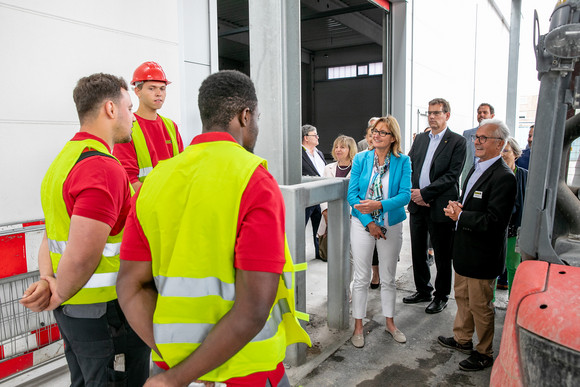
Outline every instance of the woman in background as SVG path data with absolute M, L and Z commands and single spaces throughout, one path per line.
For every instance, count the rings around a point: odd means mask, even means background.
M 364 347 L 364 340 L 362 320 L 366 314 L 368 290 L 371 273 L 370 269 L 373 251 L 376 245 L 379 258 L 382 312 L 386 319 L 386 331 L 399 343 L 406 343 L 406 337 L 395 325 L 394 318 L 396 295 L 395 279 L 397 263 L 402 244 L 402 223 L 406 218 L 404 207 L 409 202 L 411 195 L 411 166 L 409 157 L 401 153 L 401 135 L 397 120 L 393 116 L 382 117 L 373 125 L 372 134 L 373 150 L 359 153 L 354 157 L 348 192 L 348 202 L 352 206 L 351 231 L 351 246 L 354 268 L 354 282 L 352 298 L 352 314 L 355 320 L 355 327 L 351 341 L 355 347 Z
M 527 182 L 528 171 L 526 169 L 516 166 L 515 161 L 521 156 L 522 151 L 518 143 L 513 137 L 509 137 L 507 143 L 502 152 L 502 157 L 508 166 L 514 173 L 516 177 L 517 187 L 516 199 L 508 227 L 508 236 L 506 256 L 506 265 L 508 285 L 508 295 L 509 295 L 515 274 L 517 268 L 521 260 L 520 254 L 515 251 L 518 228 L 521 226 L 522 214 L 525 196 L 525 190 Z
M 335 162 L 326 165 L 323 173 L 323 177 L 339 177 L 346 178 L 350 177 L 350 173 L 352 166 L 352 161 L 357 152 L 357 145 L 355 140 L 351 137 L 343 135 L 339 135 L 334 141 L 332 151 L 331 153 Z M 317 233 L 321 241 L 321 245 L 327 243 L 327 224 L 328 220 L 327 215 L 327 202 L 320 204 L 323 217 L 322 217 L 319 228 Z M 327 250 L 324 246 L 321 255 L 321 259 L 326 261 Z

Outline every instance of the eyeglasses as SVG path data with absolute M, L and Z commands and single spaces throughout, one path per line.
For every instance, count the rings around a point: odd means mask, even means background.
M 433 115 L 437 116 L 443 113 L 446 113 L 443 111 L 428 111 L 427 114 L 428 116 Z
M 387 137 L 385 136 L 390 135 L 393 133 L 389 132 L 383 131 L 376 130 L 378 129 L 374 129 L 370 131 L 372 132 L 370 133 L 374 134 L 372 135 L 377 134 L 382 137 Z
M 306 136 L 313 136 L 319 138 L 319 135 L 317 134 L 309 134 Z
M 473 142 L 477 142 L 475 141 L 479 140 L 480 144 L 484 144 L 489 139 L 496 139 L 500 140 L 503 138 L 497 137 L 490 137 L 482 135 L 483 136 L 473 135 L 472 134 L 471 138 Z

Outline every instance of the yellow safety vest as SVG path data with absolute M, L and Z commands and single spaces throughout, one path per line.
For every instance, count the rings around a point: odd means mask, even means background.
M 139 181 L 143 182 L 148 174 L 150 173 L 153 168 L 153 164 L 151 158 L 143 132 L 140 127 L 137 120 L 133 122 L 132 133 L 132 138 L 136 151 L 139 169 L 139 176 L 138 174 Z M 163 122 L 172 142 L 173 154 L 175 156 L 180 153 L 176 136 L 176 131 L 175 126 L 172 120 L 159 115 Z
M 153 353 L 154 360 L 163 360 L 172 368 L 197 349 L 215 325 L 232 308 L 235 298 L 235 279 L 234 256 L 239 208 L 242 195 L 255 169 L 261 164 L 266 168 L 266 161 L 252 154 L 233 141 L 214 141 L 189 146 L 182 154 L 158 165 L 143 185 L 136 203 L 136 213 L 150 246 L 152 257 L 152 271 L 158 292 L 156 308 L 153 319 L 155 342 L 163 359 Z M 263 371 L 273 370 L 284 358 L 287 344 L 302 342 L 311 345 L 309 337 L 297 321 L 294 294 L 294 266 L 285 242 L 285 265 L 278 286 L 277 295 L 266 324 L 257 336 L 228 361 L 199 379 L 209 381 L 222 381 Z
M 88 139 L 80 141 L 69 141 L 50 166 L 42 182 L 41 189 L 41 200 L 45 218 L 46 229 L 53 272 L 57 273 L 60 259 L 65 250 L 68 239 L 71 219 L 68 214 L 63 196 L 63 185 L 70 172 L 85 149 L 90 148 L 113 157 L 105 146 L 99 141 L 92 139 Z M 72 297 L 62 304 L 89 304 L 106 302 L 117 298 L 115 285 L 120 263 L 119 256 L 122 237 L 122 232 L 114 236 L 109 236 L 106 242 L 101 259 L 94 273 L 83 287 Z

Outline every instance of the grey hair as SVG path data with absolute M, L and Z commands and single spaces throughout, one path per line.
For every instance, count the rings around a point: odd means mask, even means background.
M 306 124 L 301 127 L 302 137 L 302 139 L 306 136 L 312 131 L 317 130 L 317 128 L 311 125 L 307 124 Z
M 381 118 L 379 117 L 374 117 L 370 118 L 368 122 L 367 127 L 369 127 L 373 125 L 372 121 L 376 121 L 375 122 L 379 120 Z
M 516 159 L 520 157 L 522 153 L 521 147 L 520 146 L 514 138 L 510 136 L 507 141 L 511 148 L 514 154 Z
M 510 132 L 509 129 L 505 123 L 499 119 L 493 118 L 485 119 L 480 122 L 480 127 L 487 125 L 495 125 L 496 129 L 493 135 L 502 139 L 504 143 L 504 148 L 507 141 L 510 136 Z

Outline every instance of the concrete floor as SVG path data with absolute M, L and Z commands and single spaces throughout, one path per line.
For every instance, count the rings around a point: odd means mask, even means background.
M 402 303 L 402 298 L 415 292 L 412 270 L 408 221 L 404 222 L 404 240 L 397 272 L 397 300 L 395 321 L 398 327 L 407 337 L 407 344 L 398 344 L 385 331 L 385 320 L 381 313 L 379 290 L 369 290 L 368 313 L 365 322 L 365 347 L 361 349 L 355 348 L 350 341 L 353 325 L 346 331 L 330 330 L 326 323 L 326 281 L 327 263 L 313 259 L 312 233 L 307 230 L 307 311 L 310 315 L 310 322 L 306 325 L 313 342 L 307 353 L 307 363 L 298 367 L 286 367 L 292 385 L 297 386 L 489 386 L 491 368 L 478 372 L 460 371 L 457 364 L 468 356 L 441 346 L 436 341 L 438 335 L 453 336 L 452 328 L 457 308 L 452 294 L 447 308 L 441 313 L 434 315 L 425 314 L 424 310 L 428 303 L 408 305 Z M 498 290 L 496 296 L 496 328 L 494 342 L 495 356 L 498 352 L 507 304 L 507 291 Z M 432 275 L 436 272 L 432 265 Z

